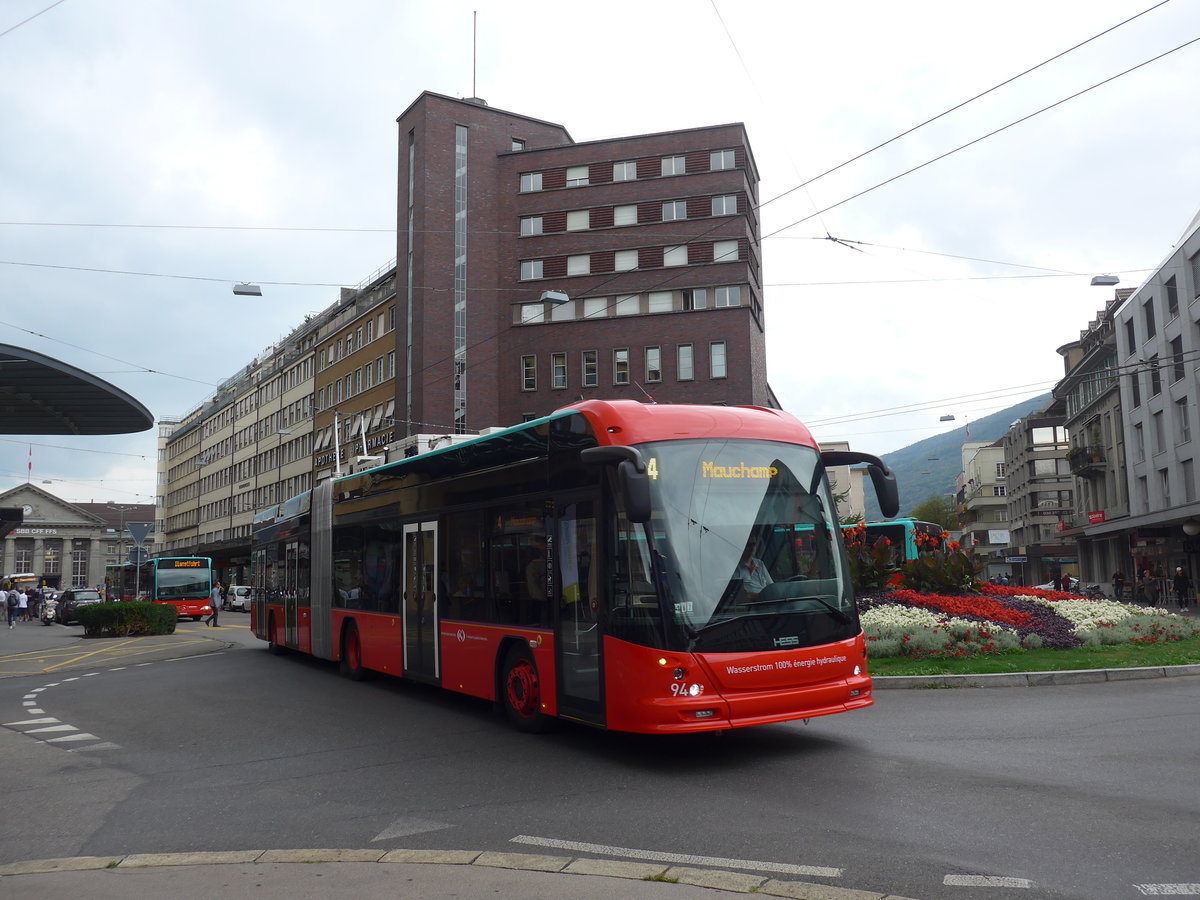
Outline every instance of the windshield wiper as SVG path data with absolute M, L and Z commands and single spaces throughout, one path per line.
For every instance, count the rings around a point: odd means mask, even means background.
M 711 622 L 697 629 L 688 628 L 689 640 L 688 652 L 694 651 L 699 641 L 703 638 L 723 628 L 756 617 L 751 614 L 743 614 L 715 622 Z
M 832 595 L 807 595 L 802 597 L 778 598 L 756 601 L 748 601 L 744 605 L 752 607 L 775 605 L 800 601 L 812 600 L 818 602 L 830 612 L 841 624 L 851 624 L 852 620 L 847 614 L 827 601 L 829 599 L 834 599 Z

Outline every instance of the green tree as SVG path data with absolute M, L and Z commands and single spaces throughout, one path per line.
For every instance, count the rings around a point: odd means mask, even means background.
M 948 530 L 957 530 L 959 526 L 958 515 L 955 501 L 948 495 L 933 495 L 913 508 L 909 514 L 912 518 L 937 524 Z

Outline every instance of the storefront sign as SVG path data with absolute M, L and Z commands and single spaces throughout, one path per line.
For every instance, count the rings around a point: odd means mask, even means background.
M 1089 524 L 1097 524 L 1104 523 L 1106 519 L 1105 511 L 1101 510 L 1093 511 L 1088 512 L 1088 518 Z

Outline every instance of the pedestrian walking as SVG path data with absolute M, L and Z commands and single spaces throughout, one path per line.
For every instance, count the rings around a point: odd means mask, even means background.
M 18 604 L 18 610 L 20 621 L 27 622 L 29 618 L 28 615 L 28 600 L 27 595 L 23 592 L 17 590 Z
M 1181 566 L 1176 568 L 1173 581 L 1173 585 L 1178 605 L 1181 610 L 1187 606 L 1191 596 L 1192 585 L 1190 577 Z
M 205 624 L 214 627 L 219 627 L 218 622 L 218 615 L 222 601 L 222 584 L 218 581 L 214 586 L 210 597 L 211 615 L 205 620 Z
M 5 594 L 5 604 L 7 613 L 8 627 L 12 629 L 19 613 L 19 602 L 17 597 L 17 593 L 14 589 L 9 591 L 0 591 Z
M 1123 600 L 1123 593 L 1125 582 L 1125 577 L 1122 570 L 1119 568 L 1112 574 L 1112 581 L 1114 597 L 1117 601 Z

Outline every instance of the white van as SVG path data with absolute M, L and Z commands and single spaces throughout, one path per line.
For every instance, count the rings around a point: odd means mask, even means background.
M 230 585 L 227 589 L 223 606 L 227 610 L 235 610 L 249 612 L 252 599 L 252 586 Z

